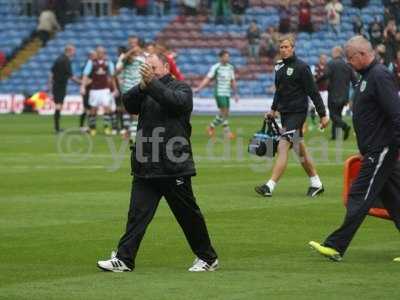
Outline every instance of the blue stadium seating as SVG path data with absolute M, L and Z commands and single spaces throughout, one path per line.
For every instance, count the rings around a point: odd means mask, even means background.
M 67 25 L 65 31 L 61 32 L 43 49 L 18 71 L 0 84 L 0 93 L 7 92 L 33 92 L 46 87 L 48 73 L 54 60 L 63 50 L 66 43 L 71 42 L 77 45 L 77 54 L 73 64 L 75 72 L 78 76 L 83 67 L 88 52 L 97 45 L 103 45 L 107 48 L 109 57 L 115 60 L 117 47 L 125 44 L 129 35 L 137 35 L 147 40 L 152 40 L 169 24 L 176 18 L 175 14 L 161 18 L 156 16 L 137 16 L 131 9 L 121 9 L 119 15 L 99 18 L 90 16 L 81 19 L 76 23 Z M 345 7 L 342 17 L 342 32 L 337 36 L 329 31 L 325 23 L 313 34 L 299 33 L 297 37 L 296 54 L 310 64 L 316 64 L 321 53 L 329 54 L 333 46 L 343 44 L 352 34 L 352 21 L 355 16 L 360 15 L 366 28 L 375 16 L 383 17 L 383 7 L 380 0 L 370 0 L 368 7 L 361 10 L 351 7 L 351 0 L 342 0 Z M 2 20 L 1 35 L 6 34 L 6 38 L 0 40 L 0 50 L 6 49 L 7 53 L 19 45 L 35 26 L 36 20 L 28 17 L 18 16 L 18 9 L 11 5 L 11 1 L 0 0 L 0 16 Z M 237 25 L 216 25 L 209 23 L 202 24 L 201 34 L 205 36 L 221 36 L 224 40 L 228 37 L 245 37 L 249 22 L 255 19 L 262 30 L 270 26 L 275 26 L 278 22 L 278 14 L 276 9 L 272 7 L 250 7 L 244 16 L 245 24 L 241 26 Z M 213 47 L 209 48 L 183 48 L 178 51 L 177 62 L 181 70 L 186 76 L 199 78 L 206 75 L 211 65 L 217 62 L 219 49 Z M 255 80 L 248 79 L 239 81 L 239 89 L 242 96 L 266 96 L 268 86 L 273 85 L 273 73 L 262 73 L 256 72 L 254 76 Z M 231 60 L 237 69 L 247 66 L 247 59 L 239 48 L 230 48 Z M 212 88 L 207 88 L 200 92 L 200 96 L 208 97 L 212 96 Z M 71 83 L 68 88 L 70 93 L 79 93 L 79 86 Z
M 124 10 L 124 13 L 116 16 L 98 18 L 94 17 L 89 17 L 81 18 L 79 22 L 71 24 L 67 24 L 64 31 L 58 33 L 56 37 L 52 40 L 33 57 L 19 70 L 1 84 L 0 89 L 0 93 L 7 91 L 12 87 L 14 92 L 23 92 L 32 93 L 38 90 L 46 89 L 48 74 L 55 59 L 62 53 L 64 48 L 67 43 L 74 43 L 77 47 L 77 54 L 73 62 L 73 68 L 76 74 L 80 75 L 87 57 L 88 52 L 93 49 L 98 45 L 102 45 L 106 47 L 109 56 L 114 62 L 116 59 L 118 46 L 127 44 L 128 35 L 136 35 L 147 40 L 154 40 L 157 34 L 168 24 L 169 24 L 174 16 L 166 16 L 161 18 L 153 16 L 144 17 L 134 15 L 131 10 Z M 79 93 L 79 88 L 75 83 L 70 83 L 68 87 L 68 93 Z
M 16 48 L 21 45 L 24 40 L 29 37 L 36 26 L 37 21 L 36 18 L 24 16 L 20 15 L 22 10 L 21 9 L 21 5 L 16 1 L 12 1 L 0 0 L 0 21 L 1 19 L 0 34 L 1 37 L 0 42 L 0 50 L 7 56 L 11 55 Z
M 351 0 L 342 1 L 345 7 L 342 17 L 342 31 L 338 36 L 328 31 L 327 25 L 323 24 L 319 31 L 312 34 L 304 33 L 297 34 L 296 54 L 310 64 L 313 65 L 318 62 L 319 55 L 323 53 L 330 54 L 332 47 L 339 45 L 343 45 L 347 39 L 353 35 L 353 30 L 352 21 L 356 15 L 360 15 L 363 21 L 366 31 L 370 22 L 377 16 L 382 19 L 383 13 L 383 7 L 380 0 L 371 0 L 368 6 L 361 10 L 351 7 Z M 245 20 L 247 24 L 252 20 L 256 20 L 259 26 L 263 30 L 270 26 L 275 26 L 279 21 L 277 10 L 273 8 L 266 8 L 254 7 L 247 10 L 245 16 Z M 208 23 L 202 27 L 203 33 L 207 35 L 228 35 L 245 37 L 248 26 L 231 25 L 227 26 Z M 266 77 L 258 76 L 258 83 L 253 86 L 252 82 L 242 81 L 239 85 L 241 93 L 251 96 L 264 95 L 266 92 L 265 88 L 260 89 L 256 86 L 269 86 L 273 84 L 273 74 Z M 183 65 L 182 70 L 191 73 L 196 69 L 194 61 L 187 65 Z M 200 95 L 207 96 L 213 95 L 210 89 Z M 240 67 L 242 64 L 235 62 L 235 55 L 233 55 L 233 63 Z M 205 72 L 200 72 L 201 66 L 199 66 L 197 74 Z M 209 60 L 206 57 L 202 62 Z M 189 52 L 185 55 L 192 55 Z M 241 63 L 240 54 L 238 54 Z

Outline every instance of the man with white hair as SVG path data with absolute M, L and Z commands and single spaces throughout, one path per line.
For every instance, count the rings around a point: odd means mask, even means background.
M 379 198 L 389 213 L 396 226 L 400 231 L 400 164 L 398 164 L 400 139 L 400 100 L 394 77 L 385 66 L 377 62 L 370 42 L 360 35 L 348 40 L 345 49 L 347 60 L 361 76 L 360 83 L 356 86 L 353 107 L 353 123 L 359 149 L 363 157 L 359 174 L 352 184 L 348 197 L 347 212 L 343 223 L 337 230 L 330 234 L 322 244 L 312 241 L 308 243 L 316 251 L 334 261 L 340 261 L 357 231 L 371 208 Z M 400 257 L 394 260 L 400 262 Z

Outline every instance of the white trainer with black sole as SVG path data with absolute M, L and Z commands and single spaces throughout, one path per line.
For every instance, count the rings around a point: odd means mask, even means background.
M 218 269 L 219 267 L 217 258 L 211 265 L 199 258 L 196 258 L 193 263 L 192 267 L 189 268 L 188 271 L 193 272 L 203 272 L 214 271 Z
M 131 272 L 132 270 L 131 268 L 127 267 L 125 263 L 116 257 L 116 253 L 113 251 L 111 255 L 111 259 L 103 261 L 98 261 L 97 264 L 98 268 L 99 268 L 104 271 L 111 272 Z

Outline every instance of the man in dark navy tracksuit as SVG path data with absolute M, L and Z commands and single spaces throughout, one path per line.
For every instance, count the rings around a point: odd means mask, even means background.
M 319 78 L 317 82 L 328 80 L 328 105 L 330 118 L 332 121 L 332 140 L 336 140 L 337 133 L 340 127 L 343 131 L 343 139 L 346 140 L 348 139 L 351 127 L 342 119 L 342 112 L 344 107 L 349 101 L 350 83 L 356 84 L 357 79 L 354 70 L 346 63 L 342 56 L 343 49 L 339 46 L 337 46 L 332 49 L 332 60 L 330 61 L 325 69 L 324 75 Z
M 360 73 L 361 78 L 355 90 L 353 109 L 353 122 L 359 149 L 363 157 L 359 175 L 352 184 L 348 197 L 347 212 L 343 224 L 335 231 L 326 238 L 325 242 L 321 245 L 316 242 L 309 242 L 310 246 L 322 254 L 336 261 L 341 260 L 357 230 L 365 218 L 369 210 L 380 197 L 384 206 L 388 211 L 396 226 L 400 231 L 400 166 L 399 161 L 400 129 L 400 100 L 394 77 L 384 65 L 378 63 L 375 59 L 371 44 L 364 38 L 359 35 L 349 40 L 346 45 L 346 54 L 348 62 Z M 394 261 L 400 261 L 399 257 Z
M 275 84 L 276 90 L 270 112 L 265 113 L 267 118 L 276 116 L 279 111 L 283 130 L 282 137 L 279 141 L 276 161 L 274 165 L 270 179 L 264 184 L 255 187 L 255 191 L 259 194 L 265 197 L 271 197 L 274 189 L 281 177 L 284 173 L 287 165 L 289 151 L 292 147 L 298 156 L 302 166 L 309 177 L 310 181 L 310 185 L 307 192 L 307 196 L 314 197 L 324 192 L 324 189 L 313 162 L 307 151 L 303 138 L 303 125 L 306 120 L 308 108 L 308 96 L 312 100 L 320 117 L 320 127 L 325 128 L 328 124 L 325 108 L 309 66 L 295 55 L 295 41 L 293 35 L 285 35 L 280 38 L 279 48 L 281 59 L 275 67 Z

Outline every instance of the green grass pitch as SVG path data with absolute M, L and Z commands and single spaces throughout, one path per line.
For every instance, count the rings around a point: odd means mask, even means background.
M 129 149 L 116 137 L 107 139 L 100 134 L 92 140 L 71 131 L 69 135 L 54 136 L 51 117 L 1 115 L 0 123 L 0 299 L 184 299 L 378 299 L 398 299 L 398 282 L 400 265 L 392 262 L 393 257 L 400 256 L 399 235 L 391 222 L 371 217 L 367 218 L 354 240 L 342 263 L 333 263 L 312 252 L 307 245 L 308 240 L 321 240 L 341 223 L 344 213 L 341 196 L 343 176 L 343 160 L 356 151 L 354 136 L 340 146 L 328 141 L 328 132 L 310 131 L 306 135 L 326 190 L 322 197 L 315 199 L 305 197 L 309 179 L 293 157 L 271 200 L 260 197 L 254 192 L 254 187 L 268 178 L 271 162 L 247 155 L 246 150 L 248 139 L 260 125 L 260 117 L 244 116 L 231 118 L 232 129 L 239 134 L 237 140 L 224 146 L 220 140 L 211 145 L 205 135 L 205 128 L 212 116 L 193 116 L 193 147 L 196 158 L 198 174 L 193 181 L 197 200 L 205 215 L 213 243 L 219 255 L 221 268 L 215 273 L 190 274 L 187 270 L 194 258 L 181 231 L 166 204 L 163 200 L 154 219 L 148 229 L 137 258 L 135 272 L 116 274 L 102 272 L 96 268 L 96 260 L 108 257 L 124 229 L 129 201 L 130 182 Z M 77 127 L 77 118 L 65 117 L 62 121 L 64 129 Z

